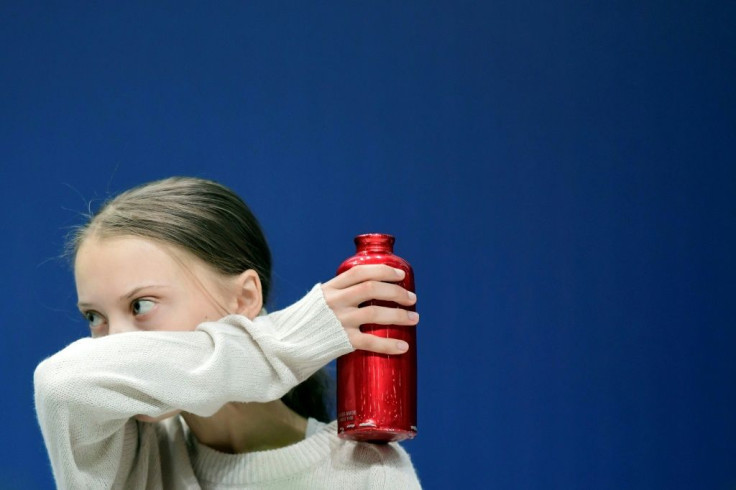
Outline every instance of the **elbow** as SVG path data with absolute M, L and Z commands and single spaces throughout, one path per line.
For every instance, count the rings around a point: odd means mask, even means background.
M 34 398 L 37 411 L 41 414 L 43 407 L 49 407 L 56 406 L 67 403 L 70 398 L 70 394 L 74 392 L 76 383 L 73 377 L 69 375 L 68 370 L 64 369 L 63 363 L 59 363 L 54 357 L 50 357 L 41 362 L 36 368 L 34 372 Z
M 58 385 L 55 374 L 56 370 L 53 365 L 51 358 L 41 362 L 35 369 L 33 378 L 34 392 L 34 396 L 37 412 L 51 397 L 52 399 Z
M 93 386 L 94 374 L 89 367 L 95 364 L 90 361 L 90 352 L 93 352 L 89 339 L 82 339 L 70 345 L 39 363 L 34 372 L 34 394 L 37 408 L 42 403 L 68 404 L 75 400 L 83 400 L 88 397 Z

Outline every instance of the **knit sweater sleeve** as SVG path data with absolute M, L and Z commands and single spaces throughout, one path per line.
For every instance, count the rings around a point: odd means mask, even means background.
M 303 299 L 286 309 L 251 321 L 242 316 L 228 316 L 217 322 L 202 323 L 192 332 L 143 332 L 123 333 L 102 338 L 78 340 L 38 365 L 34 375 L 36 410 L 57 483 L 60 488 L 145 488 L 145 482 L 130 481 L 130 476 L 160 473 L 160 468 L 138 468 L 142 465 L 161 464 L 156 457 L 142 457 L 137 424 L 131 418 L 136 415 L 158 417 L 177 409 L 208 417 L 228 402 L 263 402 L 277 399 L 331 360 L 352 350 L 343 328 L 325 302 L 320 286 L 316 285 Z

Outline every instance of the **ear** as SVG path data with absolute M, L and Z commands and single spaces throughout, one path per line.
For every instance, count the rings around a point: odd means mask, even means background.
M 245 316 L 252 320 L 259 314 L 263 306 L 263 302 L 262 287 L 260 279 L 256 271 L 252 269 L 248 269 L 237 277 L 236 284 L 237 289 L 236 294 L 236 308 L 235 313 Z

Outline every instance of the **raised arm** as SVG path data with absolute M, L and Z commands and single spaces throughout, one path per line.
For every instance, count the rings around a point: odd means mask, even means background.
M 378 307 L 359 308 L 360 303 L 373 299 L 411 304 L 417 299 L 391 281 L 401 280 L 401 274 L 386 266 L 358 266 L 322 285 L 317 285 L 302 299 L 286 309 L 250 320 L 242 316 L 228 316 L 217 322 L 203 323 L 193 332 L 133 332 L 77 341 L 41 363 L 35 373 L 36 409 L 58 486 L 62 488 L 109 488 L 127 481 L 130 476 L 161 469 L 146 466 L 161 465 L 156 454 L 141 455 L 140 425 L 131 417 L 138 416 L 156 418 L 176 410 L 182 410 L 202 416 L 212 415 L 226 402 L 263 402 L 275 400 L 333 359 L 358 348 L 379 352 L 396 353 L 403 351 L 394 340 L 381 339 L 359 331 L 362 323 L 414 324 L 417 320 L 401 309 Z
M 137 431 L 131 417 L 140 414 L 155 418 L 178 408 L 204 417 L 212 414 L 229 401 L 268 401 L 276 399 L 329 361 L 352 350 L 342 325 L 325 302 L 319 285 L 300 301 L 280 312 L 250 320 L 241 316 L 229 316 L 217 322 L 205 323 L 192 332 L 144 332 L 124 333 L 98 339 L 81 339 L 40 364 L 35 371 L 36 408 L 58 486 L 70 488 L 104 488 L 132 471 L 136 459 Z

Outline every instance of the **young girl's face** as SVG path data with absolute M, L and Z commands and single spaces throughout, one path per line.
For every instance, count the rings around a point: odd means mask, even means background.
M 228 279 L 219 274 L 199 259 L 190 254 L 145 238 L 131 237 L 100 238 L 90 235 L 81 245 L 75 258 L 75 275 L 79 309 L 88 321 L 92 335 L 96 337 L 123 332 L 157 330 L 161 331 L 194 330 L 199 323 L 218 319 L 227 314 L 232 304 L 232 299 L 228 293 Z

